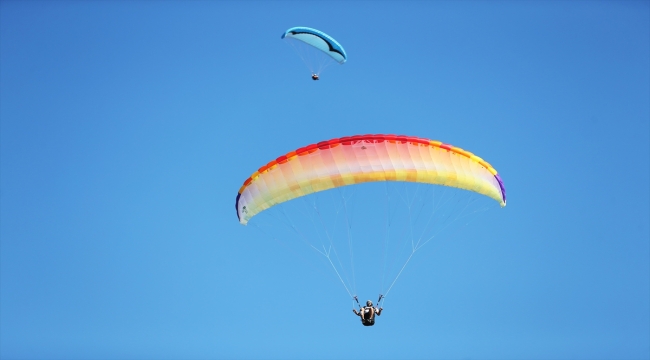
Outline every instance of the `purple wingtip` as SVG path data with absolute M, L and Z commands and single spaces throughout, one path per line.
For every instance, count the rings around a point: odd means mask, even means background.
M 506 203 L 506 191 L 503 182 L 501 178 L 497 173 L 495 176 L 499 184 L 501 190 L 504 206 Z
M 238 194 L 236 198 L 235 208 L 236 210 L 237 216 L 239 221 L 241 221 L 239 212 L 238 207 L 238 203 L 240 199 L 241 194 L 238 193 Z

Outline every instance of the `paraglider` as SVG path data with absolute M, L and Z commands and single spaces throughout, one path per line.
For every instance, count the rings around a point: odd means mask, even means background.
M 358 241 L 353 230 L 361 237 L 360 243 L 363 260 L 376 249 L 384 252 L 381 262 L 381 295 L 375 306 L 369 301 L 353 313 L 360 317 L 364 326 L 372 326 L 383 309 L 382 303 L 415 253 L 434 238 L 447 237 L 451 229 L 465 226 L 475 214 L 483 213 L 492 204 L 502 207 L 506 206 L 506 191 L 501 177 L 489 163 L 470 152 L 445 143 L 424 138 L 399 135 L 370 134 L 337 138 L 306 146 L 276 158 L 257 170 L 243 183 L 236 197 L 235 208 L 239 222 L 244 225 L 261 216 L 260 221 L 252 221 L 253 226 L 266 233 L 267 226 L 283 227 L 294 235 L 296 239 L 324 257 L 324 263 L 329 264 L 351 298 L 357 302 L 353 244 Z M 364 216 L 371 211 L 382 206 L 385 199 L 385 216 Z M 382 199 L 376 207 L 359 196 L 366 188 L 370 194 L 369 200 Z M 377 221 L 376 225 L 360 228 L 370 221 Z M 339 251 L 342 246 L 349 247 L 348 251 Z M 360 204 L 354 213 L 354 202 Z M 275 238 L 288 239 L 287 234 Z M 391 189 L 393 183 L 397 188 Z
M 286 40 L 294 48 L 310 71 L 312 80 L 319 80 L 320 73 L 333 62 L 343 65 L 347 60 L 347 55 L 344 49 L 335 39 L 321 31 L 312 28 L 304 27 L 293 27 L 284 32 L 281 38 Z

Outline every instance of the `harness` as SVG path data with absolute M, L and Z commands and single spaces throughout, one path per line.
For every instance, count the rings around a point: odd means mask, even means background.
M 361 317 L 362 324 L 365 326 L 370 326 L 374 325 L 375 321 L 375 315 L 376 315 L 373 311 L 373 316 L 370 318 L 369 319 L 364 317 L 364 315 L 371 312 L 371 309 L 366 307 L 364 307 L 362 316 Z

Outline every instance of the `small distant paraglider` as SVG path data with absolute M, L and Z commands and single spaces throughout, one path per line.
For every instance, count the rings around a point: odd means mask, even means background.
M 287 41 L 296 51 L 310 71 L 312 80 L 319 80 L 321 72 L 330 65 L 335 62 L 339 64 L 344 64 L 347 60 L 347 55 L 344 49 L 335 39 L 321 31 L 312 28 L 304 27 L 293 27 L 284 32 L 281 38 Z

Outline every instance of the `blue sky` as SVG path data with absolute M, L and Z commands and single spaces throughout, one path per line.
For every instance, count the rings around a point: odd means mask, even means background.
M 649 359 L 650 353 L 650 3 L 646 1 L 496 2 L 218 2 L 2 1 L 0 11 L 0 358 L 200 358 L 611 359 Z M 440 242 L 413 258 L 386 301 L 385 313 L 372 328 L 362 327 L 350 311 L 350 299 L 330 269 L 319 266 L 237 222 L 233 201 L 241 184 L 255 169 L 284 153 L 320 140 L 365 133 L 398 133 L 436 139 L 468 149 L 490 162 L 500 172 L 508 191 L 508 207 L 490 211 L 456 239 Z M 330 66 L 317 83 L 280 35 L 292 26 L 310 26 L 329 33 L 345 47 L 350 60 L 343 66 Z

